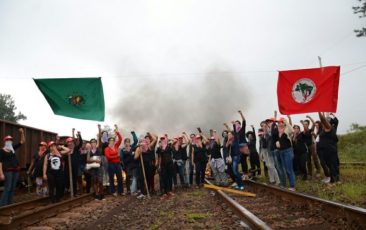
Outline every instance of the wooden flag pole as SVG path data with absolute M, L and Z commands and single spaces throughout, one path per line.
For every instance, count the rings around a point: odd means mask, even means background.
M 322 63 L 322 59 L 319 55 L 318 58 L 320 68 L 324 67 L 323 66 Z M 329 117 L 329 114 L 331 113 L 327 112 L 325 114 L 326 117 Z
M 146 176 L 144 166 L 143 160 L 143 156 L 142 156 L 143 154 L 140 148 L 141 153 L 140 156 L 140 158 L 142 169 L 144 180 L 145 188 L 147 193 L 147 197 L 150 198 L 149 190 L 148 188 Z
M 73 185 L 72 170 L 71 157 L 71 153 L 68 154 L 68 159 L 69 173 L 70 189 L 70 195 L 72 199 L 74 196 Z
M 212 189 L 217 190 L 221 190 L 223 191 L 232 193 L 245 196 L 252 197 L 256 197 L 256 194 L 248 192 L 242 191 L 240 191 L 233 189 L 222 187 L 216 186 L 214 185 L 204 184 L 204 188 Z

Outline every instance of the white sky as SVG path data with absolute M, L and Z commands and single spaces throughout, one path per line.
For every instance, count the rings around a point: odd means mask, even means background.
M 226 70 L 240 76 L 250 90 L 250 108 L 245 111 L 249 124 L 258 124 L 262 119 L 272 116 L 273 110 L 277 108 L 276 86 L 278 70 L 318 67 L 317 55 L 323 57 L 323 65 L 341 65 L 341 72 L 345 73 L 359 67 L 364 67 L 341 76 L 338 110 L 337 114 L 340 119 L 339 132 L 346 132 L 352 122 L 366 124 L 365 90 L 366 58 L 366 38 L 356 38 L 352 30 L 365 26 L 365 19 L 361 20 L 353 12 L 351 7 L 359 1 L 329 0 L 318 1 L 314 0 L 243 1 L 194 0 L 160 0 L 98 1 L 0 0 L 0 92 L 11 94 L 16 101 L 17 108 L 29 118 L 23 124 L 57 132 L 61 135 L 68 135 L 72 127 L 82 131 L 88 139 L 95 135 L 97 122 L 72 119 L 54 115 L 47 103 L 33 82 L 31 78 L 60 77 L 102 77 L 106 102 L 106 124 L 113 125 L 114 121 L 119 119 L 110 115 L 113 108 L 124 97 L 122 92 L 148 78 L 156 81 L 166 78 L 172 78 L 178 83 L 182 81 L 195 83 L 195 78 L 201 78 L 213 64 L 222 66 Z M 236 108 L 228 112 L 227 122 L 237 117 Z M 135 127 L 125 127 L 121 121 L 121 129 L 129 130 Z M 299 120 L 302 116 L 295 116 L 295 120 Z M 129 124 L 137 121 L 125 121 Z

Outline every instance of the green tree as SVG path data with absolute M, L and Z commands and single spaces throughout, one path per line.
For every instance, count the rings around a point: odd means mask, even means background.
M 20 120 L 24 120 L 28 118 L 23 114 L 20 111 L 16 116 L 15 110 L 16 112 L 17 107 L 15 106 L 15 102 L 11 95 L 5 94 L 0 94 L 0 119 L 9 121 L 13 122 L 17 122 Z
M 366 16 L 366 0 L 357 0 L 361 3 L 359 4 L 361 5 L 352 7 L 355 15 L 356 13 L 359 17 L 360 18 L 365 18 Z M 354 33 L 355 31 L 357 37 L 361 37 L 366 36 L 366 28 L 365 27 L 358 29 L 354 30 Z

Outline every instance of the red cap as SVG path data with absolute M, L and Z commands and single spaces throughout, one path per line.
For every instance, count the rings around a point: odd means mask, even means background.
M 40 142 L 39 146 L 47 146 L 47 143 L 43 141 L 41 142 Z
M 50 146 L 55 145 L 55 142 L 54 141 L 50 141 L 49 143 L 48 141 L 48 147 L 52 147 Z
M 13 140 L 13 137 L 9 135 L 4 137 L 4 141 L 11 140 Z
M 72 142 L 73 140 L 73 138 L 72 137 L 68 137 L 66 140 L 66 143 Z
M 282 117 L 277 121 L 280 122 L 284 122 L 286 119 Z

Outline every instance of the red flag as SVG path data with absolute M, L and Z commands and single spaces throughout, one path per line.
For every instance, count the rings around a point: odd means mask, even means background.
M 340 75 L 340 66 L 327 66 L 329 67 L 283 71 L 279 71 L 279 74 L 277 88 L 278 104 L 280 113 L 286 115 L 313 112 L 336 112 L 337 108 L 339 79 Z

